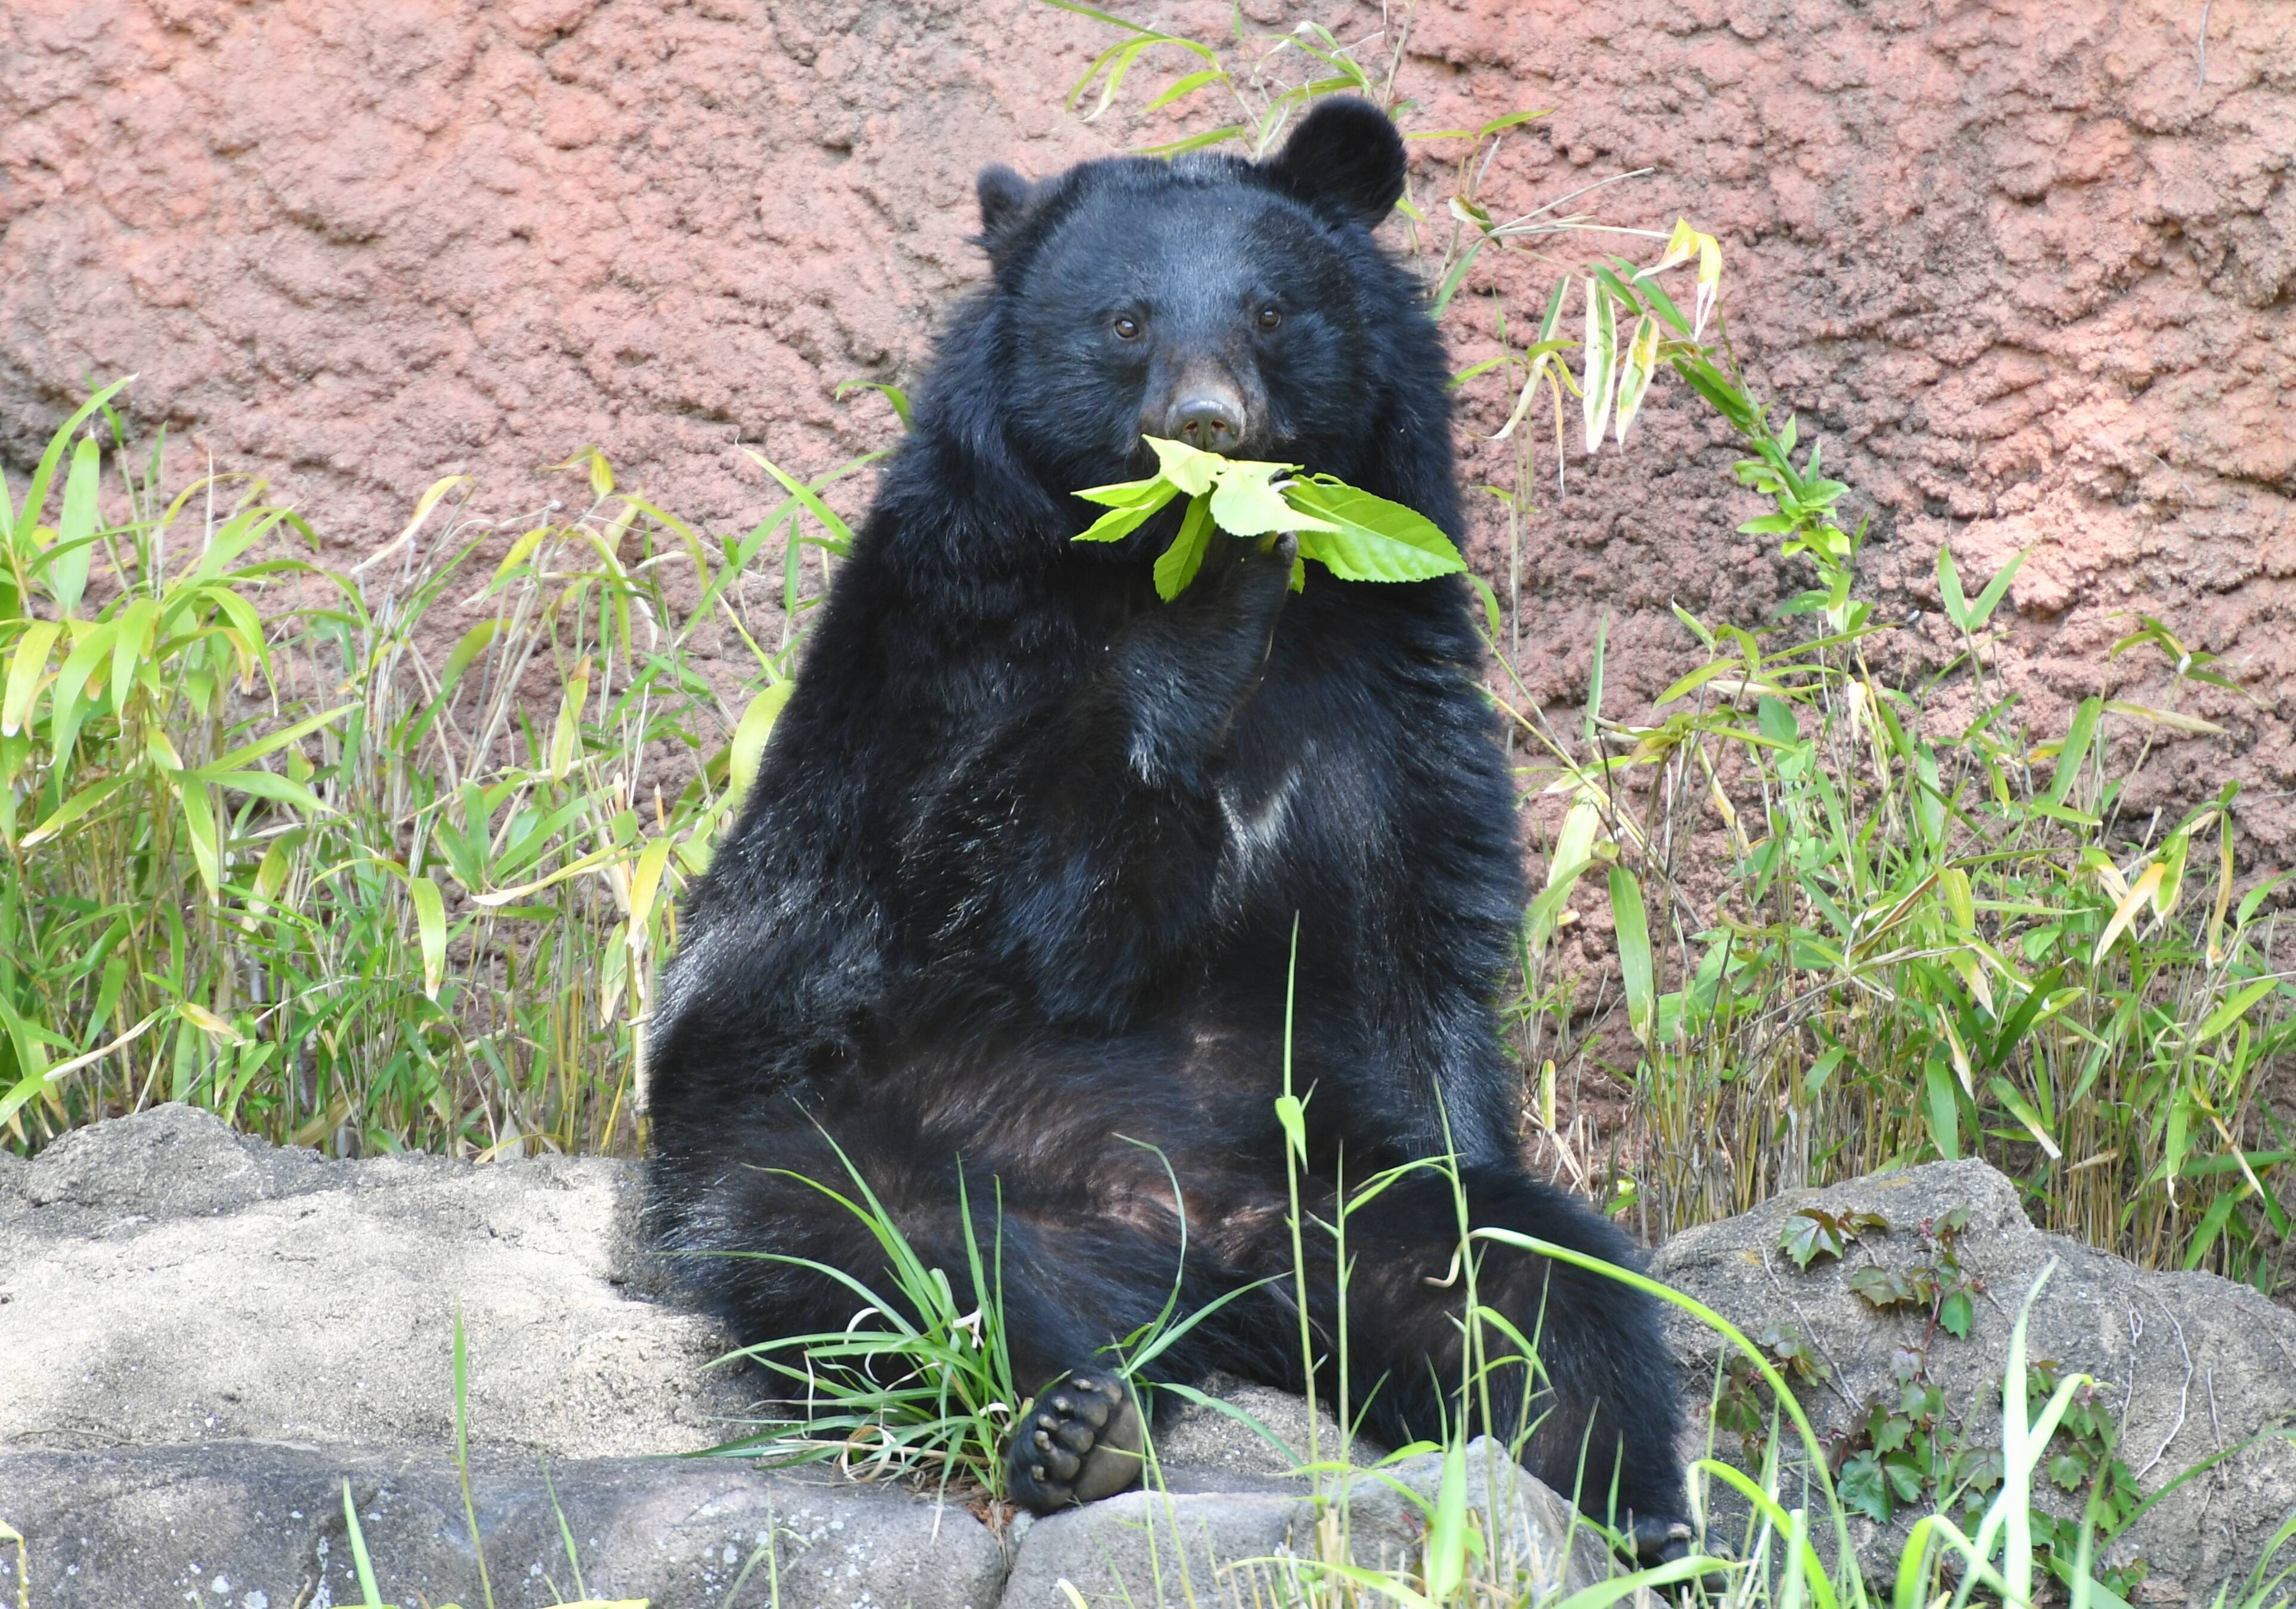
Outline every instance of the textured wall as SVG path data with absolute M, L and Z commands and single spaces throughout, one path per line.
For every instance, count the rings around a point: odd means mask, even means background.
M 918 4 L 416 0 L 15 0 L 0 12 L 0 454 L 21 459 L 88 376 L 139 371 L 135 410 L 223 464 L 264 471 L 348 554 L 385 539 L 421 487 L 452 469 L 480 472 L 484 505 L 506 514 L 553 495 L 533 470 L 589 441 L 677 508 L 729 523 L 769 503 L 735 439 L 808 467 L 882 441 L 890 421 L 875 400 L 832 403 L 837 380 L 913 375 L 935 309 L 975 275 L 970 176 L 990 159 L 1039 173 L 1125 143 L 1134 129 L 1067 119 L 1060 94 L 1107 33 L 1021 0 Z M 1733 266 L 1725 306 L 1750 369 L 1829 441 L 1878 516 L 1869 564 L 1896 612 L 1933 602 L 1928 567 L 1941 541 L 1980 573 L 2030 546 L 2009 669 L 2044 714 L 2096 685 L 2125 611 L 2149 610 L 2233 661 L 2267 704 L 2202 697 L 2234 733 L 2154 759 L 2152 800 L 2233 768 L 2252 788 L 2249 828 L 2267 853 L 2296 842 L 2292 707 L 2296 402 L 2296 8 L 2276 0 L 2212 0 L 2202 83 L 2194 0 L 1428 0 L 1400 78 L 1425 126 L 1536 104 L 1555 114 L 1508 142 L 1483 188 L 1503 215 L 1628 166 L 1657 170 L 1598 203 L 1609 220 L 1662 226 L 1685 213 L 1719 233 Z M 1523 618 L 1534 692 L 1576 698 L 1598 609 L 1617 611 L 1614 685 L 1647 697 L 1686 661 L 1669 601 L 1751 622 L 1797 580 L 1732 527 L 1755 510 L 1721 473 L 1732 454 L 1698 412 L 1661 396 L 1625 457 L 1572 463 L 1526 535 Z M 1456 320 L 1469 357 L 1496 295 L 1518 326 L 1545 298 L 1540 271 L 1478 267 Z M 1346 37 L 1377 26 L 1376 9 L 1253 0 L 1254 21 L 1326 18 Z M 1136 8 L 1217 37 L 1225 4 Z M 2111 669 L 2123 696 L 2158 698 L 2159 677 L 2128 660 Z

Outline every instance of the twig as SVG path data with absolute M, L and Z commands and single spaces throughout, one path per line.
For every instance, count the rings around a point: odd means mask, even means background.
M 2139 1481 L 2157 1465 L 2182 1430 L 2185 1421 L 2190 1383 L 2195 1371 L 2181 1327 L 2172 1313 L 2155 1298 L 2156 1303 L 2169 1319 L 2176 1334 L 2185 1367 L 2185 1377 L 2180 1386 L 2178 1408 L 2175 1421 L 2152 1457 L 2133 1473 Z
M 2207 62 L 2206 47 L 2210 12 L 2211 0 L 2202 5 L 2200 21 L 2197 50 L 2198 87 L 2205 89 L 2207 82 Z

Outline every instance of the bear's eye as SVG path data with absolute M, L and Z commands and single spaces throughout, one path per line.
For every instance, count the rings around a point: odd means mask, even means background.
M 1282 316 L 1278 308 L 1272 305 L 1260 308 L 1256 320 L 1258 327 L 1263 331 L 1273 331 L 1282 323 Z
M 1142 332 L 1142 326 L 1139 319 L 1128 315 L 1118 316 L 1113 322 L 1114 332 L 1119 338 L 1128 341 L 1136 340 Z

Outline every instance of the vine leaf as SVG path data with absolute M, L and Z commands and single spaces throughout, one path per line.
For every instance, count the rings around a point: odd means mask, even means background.
M 1815 1206 L 1801 1208 L 1789 1217 L 1781 1236 L 1781 1247 L 1803 1271 L 1820 1255 L 1839 1259 L 1851 1244 L 1868 1232 L 1886 1232 L 1889 1226 L 1882 1215 L 1865 1211 L 1837 1213 Z

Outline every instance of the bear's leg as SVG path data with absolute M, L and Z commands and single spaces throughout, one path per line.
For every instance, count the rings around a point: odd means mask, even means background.
M 1634 1535 L 1640 1551 L 1656 1556 L 1687 1539 L 1671 1533 L 1685 1515 L 1684 1477 L 1676 1440 L 1681 1423 L 1677 1374 L 1652 1297 L 1601 1274 L 1490 1241 L 1478 1241 L 1477 1299 L 1535 1344 L 1536 1370 L 1506 1364 L 1488 1376 L 1487 1431 L 1507 1440 L 1524 1437 L 1521 1461 L 1550 1486 Z M 1456 1200 L 1448 1179 L 1430 1170 L 1409 1177 L 1349 1220 L 1351 1277 L 1346 1300 L 1351 1334 L 1366 1341 L 1351 1361 L 1357 1375 L 1385 1374 L 1385 1388 L 1371 1399 L 1373 1422 L 1390 1435 L 1439 1435 L 1460 1391 L 1462 1339 L 1456 1321 L 1464 1297 Z M 1462 1173 L 1470 1225 L 1532 1236 L 1631 1268 L 1636 1252 L 1625 1236 L 1576 1200 L 1513 1169 L 1473 1169 Z M 1505 1359 L 1520 1350 L 1501 1330 L 1485 1326 L 1486 1357 Z M 1470 1424 L 1485 1417 L 1485 1388 L 1468 1404 Z
M 1536 1345 L 1536 1368 L 1511 1361 L 1521 1350 L 1495 1324 L 1481 1327 L 1484 1359 L 1497 1362 L 1460 1404 L 1464 1345 L 1460 1324 L 1466 1290 L 1456 1198 L 1448 1178 L 1431 1169 L 1406 1176 L 1346 1218 L 1346 1344 L 1350 1406 L 1371 1433 L 1391 1444 L 1443 1438 L 1456 1424 L 1521 1444 L 1522 1463 L 1595 1518 L 1611 1516 L 1647 1561 L 1683 1556 L 1688 1542 L 1684 1474 L 1676 1443 L 1681 1418 L 1677 1375 L 1652 1298 L 1600 1274 L 1491 1242 L 1476 1240 L 1478 1301 Z M 1578 1202 L 1514 1169 L 1468 1169 L 1462 1175 L 1470 1225 L 1523 1234 L 1632 1268 L 1632 1243 Z M 1297 1310 L 1290 1305 L 1290 1245 L 1280 1217 L 1255 1262 L 1287 1270 L 1279 1299 L 1247 1296 L 1222 1314 L 1220 1366 L 1294 1391 L 1301 1385 Z M 1319 1390 L 1335 1400 L 1339 1343 L 1332 1237 L 1317 1229 L 1308 1239 L 1310 1312 L 1325 1360 Z M 1334 1217 L 1329 1199 L 1302 1203 L 1325 1225 Z
M 924 1267 L 946 1270 L 964 1302 L 969 1258 L 955 1145 L 887 1112 L 835 1122 L 836 1145 L 810 1122 L 726 1124 L 706 1148 L 665 1148 L 656 1163 L 652 1206 L 658 1237 L 741 1344 L 845 1330 L 863 1300 L 824 1268 L 844 1273 L 890 1301 L 898 1299 L 885 1250 L 869 1224 L 815 1185 L 857 1200 L 849 1161 Z M 1015 1395 L 1036 1402 L 1013 1441 L 1007 1472 L 1013 1499 L 1040 1512 L 1126 1489 L 1138 1479 L 1141 1408 L 1114 1368 L 1108 1345 L 1152 1324 L 1172 1298 L 1183 1244 L 1160 1167 L 1115 1215 L 1102 1194 L 1114 1166 L 1054 1170 L 1019 1166 L 969 1148 L 963 1170 L 974 1241 L 985 1267 L 995 1267 Z M 1218 1293 L 1194 1258 L 1175 1311 L 1191 1312 Z M 1159 1360 L 1181 1373 L 1210 1367 L 1185 1345 Z M 1126 1146 L 1115 1163 L 1138 1171 L 1145 1155 Z

